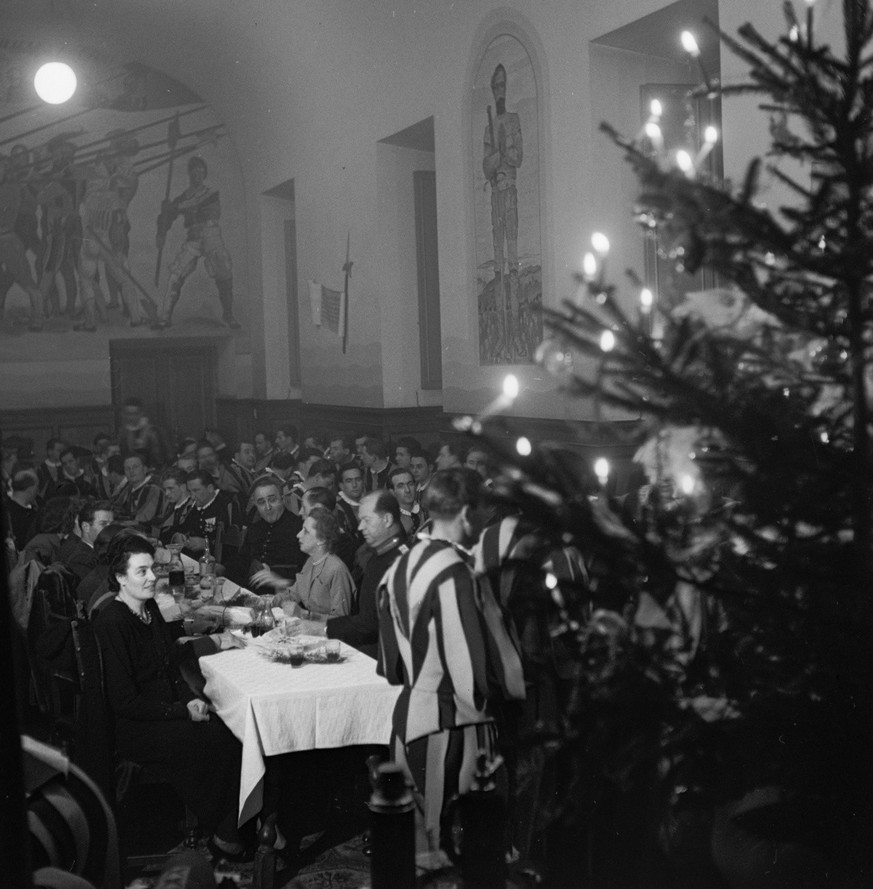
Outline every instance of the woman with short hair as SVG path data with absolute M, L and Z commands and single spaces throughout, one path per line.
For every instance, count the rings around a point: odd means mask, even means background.
M 181 632 L 165 622 L 155 602 L 154 547 L 144 536 L 122 534 L 110 541 L 108 557 L 108 585 L 116 596 L 99 611 L 94 627 L 102 652 L 107 699 L 114 718 L 117 749 L 121 757 L 142 765 L 157 765 L 194 813 L 203 828 L 214 833 L 209 843 L 214 854 L 229 858 L 241 858 L 247 853 L 237 828 L 241 745 L 207 703 L 195 695 L 179 672 L 182 650 L 176 643 Z M 237 646 L 234 637 L 227 632 L 204 638 L 203 644 L 213 650 Z
M 275 574 L 267 567 L 253 575 L 252 582 L 255 587 L 270 585 L 282 590 L 272 599 L 275 606 L 293 602 L 296 607 L 292 610 L 301 617 L 318 620 L 350 614 L 355 588 L 351 575 L 342 560 L 334 553 L 339 537 L 339 527 L 335 515 L 324 507 L 316 506 L 308 514 L 298 535 L 301 549 L 308 557 L 293 584 Z

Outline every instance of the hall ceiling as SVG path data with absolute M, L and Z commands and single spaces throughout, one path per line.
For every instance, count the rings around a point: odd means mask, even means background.
M 688 57 L 680 45 L 680 35 L 683 30 L 691 30 L 695 35 L 701 51 L 701 60 L 709 74 L 714 75 L 720 70 L 719 42 L 716 33 L 704 24 L 705 19 L 718 26 L 719 20 L 718 0 L 680 0 L 663 9 L 642 17 L 622 27 L 596 38 L 593 43 L 642 54 L 680 61 L 687 61 Z

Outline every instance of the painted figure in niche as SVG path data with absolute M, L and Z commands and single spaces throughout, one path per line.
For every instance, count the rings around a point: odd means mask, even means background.
M 179 300 L 184 282 L 194 271 L 200 258 L 203 258 L 207 272 L 215 282 L 221 304 L 224 324 L 233 329 L 240 327 L 233 314 L 233 279 L 231 257 L 224 244 L 219 223 L 221 212 L 219 191 L 206 183 L 207 165 L 202 158 L 195 156 L 188 161 L 189 187 L 173 200 L 164 203 L 157 221 L 156 246 L 161 249 L 171 226 L 179 215 L 183 216 L 186 233 L 186 239 L 176 257 L 169 265 L 169 274 L 159 316 L 155 328 L 171 327 L 173 311 Z
M 41 209 L 41 223 L 43 234 L 43 251 L 38 260 L 39 287 L 47 314 L 62 314 L 58 289 L 58 275 L 63 282 L 66 302 L 64 311 L 71 317 L 76 313 L 77 289 L 76 271 L 81 241 L 81 222 L 78 214 L 81 186 L 81 171 L 76 168 L 74 163 L 76 148 L 70 137 L 75 134 L 60 134 L 47 143 L 48 159 L 47 183 L 38 192 L 36 199 Z
M 529 51 L 518 37 L 504 33 L 494 38 L 482 53 L 473 85 L 472 138 L 474 183 L 473 204 L 475 222 L 479 360 L 484 366 L 531 362 L 542 335 L 542 259 L 541 234 L 539 102 L 536 71 Z
M 114 130 L 108 134 L 106 148 L 99 153 L 94 163 L 84 171 L 85 190 L 81 210 L 83 237 L 80 254 L 79 269 L 82 303 L 82 313 L 74 324 L 74 330 L 96 331 L 98 298 L 102 307 L 103 297 L 100 287 L 99 263 L 103 262 L 111 297 L 108 307 L 117 306 L 119 291 L 131 326 L 136 327 L 155 317 L 155 308 L 152 299 L 130 274 L 127 258 L 130 226 L 126 210 L 138 188 L 138 176 L 132 164 L 132 158 L 138 150 L 138 142 L 122 130 Z
M 521 351 L 519 320 L 518 205 L 516 178 L 523 159 L 523 142 L 519 114 L 506 110 L 506 68 L 498 63 L 491 78 L 491 88 L 495 103 L 495 114 L 488 108 L 488 121 L 484 136 L 483 170 L 491 190 L 491 216 L 494 251 L 494 280 L 498 300 L 496 308 L 496 322 L 499 347 L 506 351 L 513 345 L 516 351 Z M 506 299 L 506 274 L 508 270 L 509 313 L 507 318 Z M 504 241 L 506 249 L 504 258 Z
M 26 253 L 25 243 L 19 234 L 20 220 L 26 203 L 23 199 L 23 186 L 13 178 L 11 160 L 0 155 L 0 264 L 3 270 L 0 279 L 0 312 L 4 308 L 7 293 L 13 283 L 18 283 L 29 296 L 31 309 L 28 328 L 33 331 L 41 330 L 43 325 L 42 295 L 36 284 Z

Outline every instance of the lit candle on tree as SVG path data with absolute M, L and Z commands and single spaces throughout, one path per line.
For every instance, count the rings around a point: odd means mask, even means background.
M 699 47 L 696 39 L 694 35 L 691 31 L 686 30 L 681 33 L 680 38 L 683 49 L 693 58 L 697 61 L 699 69 L 708 90 L 712 93 L 712 86 L 707 72 L 703 63 Z
M 695 178 L 695 167 L 694 162 L 689 152 L 684 149 L 681 149 L 676 152 L 675 158 L 677 167 L 689 178 Z
M 806 17 L 807 45 L 810 50 L 812 50 L 813 44 L 813 8 L 815 4 L 815 0 L 805 0 L 806 10 Z
M 591 244 L 596 254 L 600 257 L 599 268 L 599 272 L 597 278 L 597 287 L 602 289 L 604 285 L 605 280 L 606 258 L 609 252 L 610 246 L 609 239 L 602 232 L 595 232 L 591 238 Z
M 710 125 L 705 128 L 704 133 L 704 141 L 694 161 L 694 165 L 695 169 L 700 169 L 701 165 L 712 151 L 719 138 L 718 129 L 714 126 Z
M 605 457 L 601 457 L 594 461 L 594 466 L 593 466 L 595 474 L 602 489 L 606 488 L 609 479 L 610 467 L 609 461 Z
M 607 329 L 603 331 L 600 337 L 599 343 L 602 355 L 598 365 L 594 406 L 595 418 L 598 422 L 601 418 L 601 393 L 606 367 L 608 353 L 612 351 L 616 344 L 616 338 L 612 331 Z
M 475 422 L 480 424 L 488 418 L 506 409 L 511 406 L 518 395 L 520 390 L 519 382 L 516 376 L 512 374 L 508 374 L 504 379 L 501 393 L 489 403 L 477 417 Z
M 639 326 L 648 330 L 651 326 L 650 322 L 650 318 L 654 302 L 654 296 L 652 291 L 648 288 L 644 288 L 640 291 L 639 304 Z

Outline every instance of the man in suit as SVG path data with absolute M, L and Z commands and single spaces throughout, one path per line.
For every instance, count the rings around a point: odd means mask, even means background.
M 77 514 L 72 534 L 65 538 L 61 546 L 60 561 L 82 581 L 97 565 L 98 558 L 94 548 L 94 542 L 100 532 L 115 519 L 109 502 L 89 499 L 84 502 Z
M 147 465 L 147 458 L 135 452 L 124 459 L 124 472 L 127 482 L 117 499 L 113 498 L 114 508 L 123 518 L 133 521 L 142 529 L 150 532 L 154 524 L 159 524 L 163 509 L 163 493 L 160 487 L 153 482 L 151 473 Z

